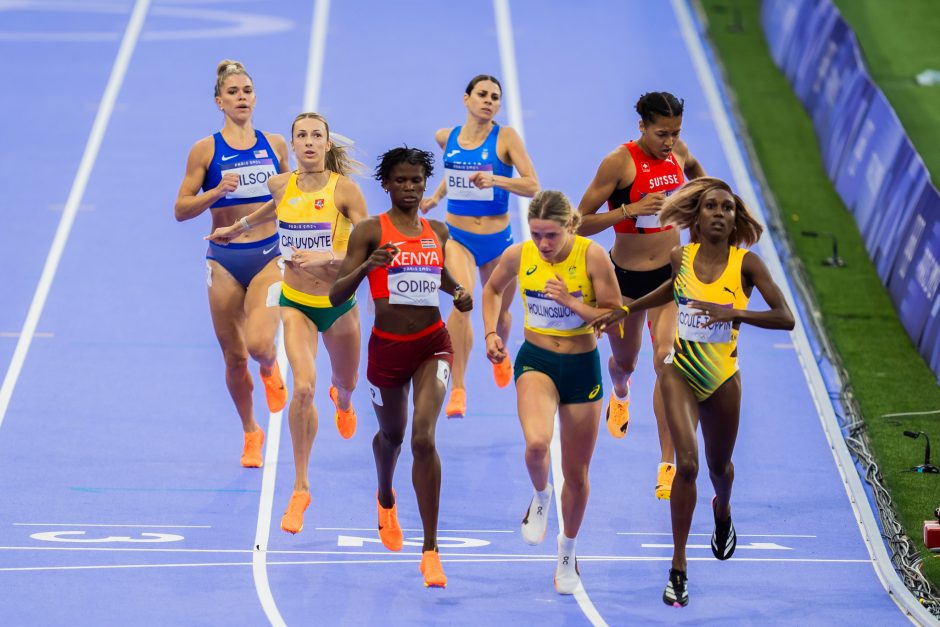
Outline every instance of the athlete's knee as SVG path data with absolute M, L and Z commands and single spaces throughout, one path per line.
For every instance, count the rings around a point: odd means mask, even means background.
M 248 355 L 241 351 L 236 351 L 223 349 L 223 355 L 226 368 L 230 372 L 246 370 L 248 365 Z
M 247 351 L 252 358 L 258 361 L 270 360 L 276 356 L 276 347 L 271 337 L 263 337 L 259 334 L 255 333 L 248 333 L 246 339 Z
M 676 474 L 687 482 L 693 482 L 697 479 L 698 471 L 698 463 L 697 454 L 686 452 L 681 452 L 677 450 L 676 455 Z
M 358 381 L 358 372 L 354 371 L 345 375 L 339 375 L 334 372 L 331 378 L 332 384 L 337 388 L 351 392 L 356 388 Z
M 617 359 L 613 354 L 609 359 L 608 364 L 609 373 L 614 377 L 630 376 L 635 371 L 637 363 L 637 359 L 635 358 L 629 361 Z
M 710 475 L 715 478 L 729 478 L 733 479 L 734 475 L 734 467 L 732 461 L 728 460 L 714 461 L 708 460 L 708 466 Z
M 667 349 L 658 349 L 654 351 L 653 364 L 657 377 L 661 377 L 670 364 L 666 363 L 667 358 L 671 352 L 671 348 Z
M 299 403 L 312 405 L 314 401 L 315 383 L 315 379 L 296 379 L 295 377 L 293 391 L 293 401 Z
M 389 448 L 396 448 L 402 445 L 404 437 L 404 432 L 400 431 L 392 431 L 380 430 L 376 437 L 378 442 Z
M 526 459 L 539 460 L 543 459 L 549 455 L 550 443 L 543 440 L 535 440 L 531 441 L 526 441 L 525 453 Z
M 579 493 L 586 493 L 589 489 L 589 484 L 588 469 L 587 465 L 581 465 L 571 468 L 563 467 L 563 475 L 566 487 Z
M 411 440 L 411 448 L 414 459 L 425 459 L 434 455 L 436 451 L 436 447 L 434 435 L 429 432 L 413 432 Z

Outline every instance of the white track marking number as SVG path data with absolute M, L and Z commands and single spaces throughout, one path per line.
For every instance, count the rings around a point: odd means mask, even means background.
M 479 539 L 469 538 L 446 537 L 438 536 L 438 548 L 478 548 L 490 545 L 489 541 Z M 381 544 L 381 540 L 374 537 L 366 537 L 338 535 L 337 547 L 356 547 L 361 548 L 367 543 L 374 543 Z M 423 547 L 423 537 L 413 537 L 403 541 L 404 546 Z
M 50 531 L 31 534 L 30 537 L 36 540 L 55 542 L 86 543 L 142 543 L 175 542 L 184 540 L 184 536 L 164 533 L 141 533 L 140 537 L 120 536 L 110 536 L 97 538 L 85 537 L 86 531 Z

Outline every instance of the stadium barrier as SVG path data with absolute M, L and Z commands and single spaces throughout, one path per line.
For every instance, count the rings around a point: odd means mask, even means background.
M 842 201 L 854 216 L 868 252 L 898 312 L 903 327 L 936 376 L 940 379 L 940 299 L 936 298 L 940 284 L 940 194 L 930 181 L 929 173 L 884 94 L 870 78 L 854 33 L 831 0 L 763 0 L 761 21 L 771 55 L 788 80 L 813 121 L 825 169 Z

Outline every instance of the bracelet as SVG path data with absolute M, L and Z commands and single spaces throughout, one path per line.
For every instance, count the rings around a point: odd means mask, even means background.
M 243 216 L 238 221 L 238 222 L 242 227 L 244 231 L 248 231 L 251 229 L 251 225 L 249 223 L 247 219 L 247 217 Z
M 484 337 L 484 339 L 485 341 L 487 337 L 488 339 L 488 336 L 493 334 L 497 334 L 497 331 L 491 331 L 487 333 L 486 333 Z
M 630 315 L 631 312 L 629 307 L 625 305 L 624 305 L 620 308 L 628 315 Z
M 464 287 L 460 285 L 456 285 L 453 292 L 453 300 L 456 301 L 459 297 L 459 292 L 463 292 L 466 291 Z
M 620 208 L 622 213 L 624 217 L 624 219 L 631 218 L 630 214 L 627 211 L 627 204 L 625 203 L 620 206 Z

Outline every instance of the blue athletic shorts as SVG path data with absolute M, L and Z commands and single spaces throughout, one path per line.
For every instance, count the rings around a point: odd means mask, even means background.
M 255 275 L 263 269 L 272 259 L 276 259 L 280 254 L 278 242 L 278 235 L 276 233 L 267 239 L 246 243 L 230 243 L 226 245 L 221 245 L 210 242 L 205 257 L 219 263 L 246 289 Z
M 513 243 L 511 229 L 508 225 L 503 231 L 482 235 L 462 230 L 448 224 L 449 233 L 452 238 L 467 249 L 473 256 L 477 267 L 482 266 L 500 256 L 504 250 Z

